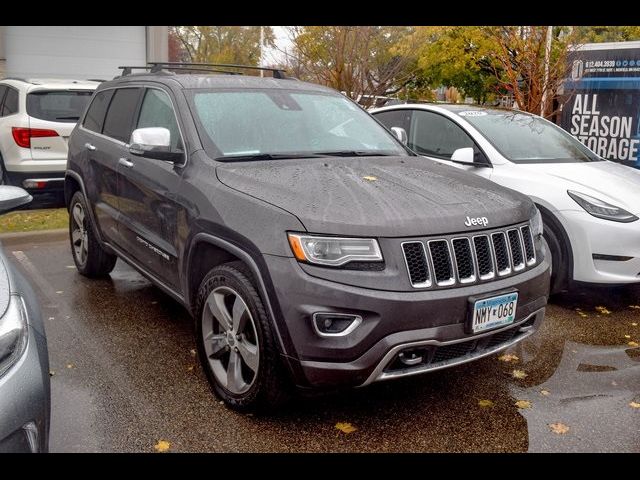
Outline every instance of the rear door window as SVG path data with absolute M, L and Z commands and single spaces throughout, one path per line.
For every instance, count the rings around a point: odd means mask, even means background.
M 0 85 L 0 116 L 2 116 L 2 109 L 4 96 L 8 87 L 4 85 Z
M 28 115 L 35 118 L 48 121 L 71 123 L 77 122 L 83 113 L 91 97 L 93 91 L 89 90 L 79 91 L 52 90 L 48 91 L 38 91 L 27 94 L 26 106 Z
M 102 133 L 105 135 L 125 143 L 129 143 L 135 112 L 136 112 L 142 88 L 120 88 L 115 91 L 107 112 Z
M 5 98 L 2 109 L 2 113 L 1 116 L 5 116 L 14 114 L 18 112 L 18 100 L 19 96 L 18 91 L 8 86 Z
M 83 122 L 83 127 L 94 132 L 101 133 L 103 127 L 104 121 L 109 104 L 113 94 L 114 90 L 106 90 L 97 93 L 90 105 Z

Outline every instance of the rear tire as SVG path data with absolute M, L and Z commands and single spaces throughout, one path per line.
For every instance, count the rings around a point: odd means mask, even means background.
M 95 236 L 93 226 L 90 218 L 86 199 L 81 191 L 77 191 L 73 196 L 69 205 L 69 234 L 72 254 L 74 262 L 79 272 L 86 277 L 93 278 L 102 277 L 112 272 L 118 257 L 105 251 Z
M 196 330 L 199 358 L 214 393 L 232 409 L 243 412 L 274 410 L 288 400 L 290 391 L 289 382 L 278 351 L 270 322 L 261 299 L 255 287 L 251 273 L 242 262 L 231 262 L 214 268 L 207 274 L 201 283 L 196 304 Z

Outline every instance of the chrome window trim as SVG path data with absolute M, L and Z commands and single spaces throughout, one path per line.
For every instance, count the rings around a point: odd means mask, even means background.
M 165 93 L 168 97 L 171 103 L 172 110 L 177 123 L 182 145 L 184 149 L 184 162 L 173 165 L 183 168 L 187 165 L 189 156 L 187 147 L 177 111 L 175 104 L 171 95 L 166 89 L 155 85 L 150 85 L 143 83 L 132 85 L 113 86 L 102 89 L 96 91 L 95 95 L 104 91 L 122 89 L 126 88 L 153 89 L 159 90 Z M 78 128 L 83 131 L 90 134 L 96 135 L 101 138 L 108 140 L 118 145 L 128 148 L 129 144 L 95 131 L 90 130 L 84 127 L 84 122 L 88 111 L 95 98 L 95 96 L 90 105 L 87 108 L 81 122 L 78 122 Z M 140 109 L 146 93 L 146 91 L 142 93 L 142 99 L 140 105 Z M 111 105 L 111 100 L 105 116 L 105 120 Z M 139 114 L 139 110 L 135 113 Z M 103 121 L 103 129 L 104 127 L 104 119 Z M 138 119 L 136 116 L 136 122 Z

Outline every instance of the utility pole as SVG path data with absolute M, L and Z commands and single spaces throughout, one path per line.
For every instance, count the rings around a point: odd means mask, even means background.
M 265 66 L 263 64 L 263 57 L 264 37 L 264 26 L 260 26 L 260 59 L 259 66 L 261 67 Z M 260 76 L 264 78 L 264 71 L 260 69 Z
M 541 108 L 540 115 L 544 117 L 548 100 L 549 84 L 549 77 L 550 69 L 549 65 L 553 32 L 553 26 L 548 26 L 547 29 L 546 39 L 545 56 L 545 70 L 543 87 L 543 91 L 541 103 Z

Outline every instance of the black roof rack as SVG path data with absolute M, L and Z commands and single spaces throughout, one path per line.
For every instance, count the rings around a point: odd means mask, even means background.
M 287 78 L 284 70 L 275 68 L 251 66 L 246 65 L 230 64 L 200 63 L 167 62 L 148 62 L 152 67 L 150 72 L 154 73 L 164 69 L 181 69 L 190 69 L 185 67 L 214 67 L 231 68 L 253 70 L 272 72 L 273 78 L 280 79 Z M 208 68 L 202 70 L 204 71 L 216 71 L 220 72 L 220 70 L 215 70 Z M 237 72 L 232 72 L 224 71 L 224 73 L 235 73 Z

